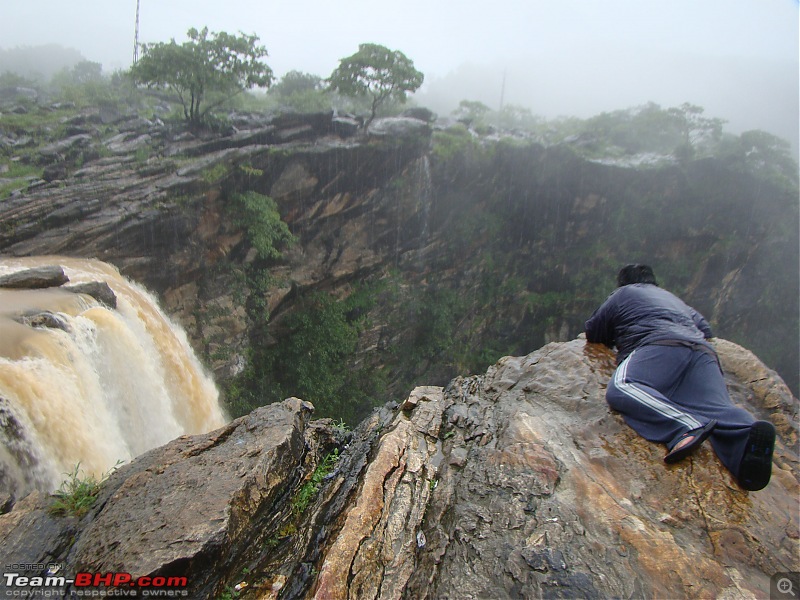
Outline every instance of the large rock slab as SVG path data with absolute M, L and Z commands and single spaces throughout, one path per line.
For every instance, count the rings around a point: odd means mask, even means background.
M 769 597 L 771 575 L 800 569 L 798 537 L 798 464 L 793 442 L 797 429 L 797 401 L 774 374 L 769 385 L 737 378 L 731 385 L 733 400 L 761 416 L 775 412 L 772 420 L 785 422 L 776 453 L 772 483 L 763 491 L 750 493 L 740 489 L 707 445 L 691 458 L 671 467 L 662 463 L 664 448 L 638 437 L 604 402 L 605 385 L 613 369 L 613 357 L 605 349 L 577 341 L 550 345 L 528 356 L 504 358 L 484 376 L 456 379 L 445 392 L 443 466 L 426 512 L 424 532 L 428 543 L 418 554 L 417 567 L 403 592 L 405 597 L 565 597 Z M 730 343 L 719 344 L 724 364 L 746 360 L 747 351 Z M 780 395 L 781 401 L 765 403 L 764 389 Z
M 292 481 L 305 450 L 304 431 L 312 406 L 295 398 L 256 410 L 209 434 L 183 437 L 145 454 L 111 475 L 91 512 L 77 526 L 74 518 L 55 519 L 47 513 L 47 502 L 43 498 L 31 509 L 29 502 L 0 517 L 0 535 L 6 540 L 0 553 L 5 564 L 28 562 L 36 564 L 59 560 L 68 565 L 70 572 L 86 571 L 95 572 L 125 571 L 136 578 L 146 575 L 187 576 L 190 598 L 212 597 L 222 574 L 232 568 L 232 557 L 239 561 L 250 549 L 253 537 L 260 534 L 253 521 L 268 512 Z M 34 536 L 49 541 L 45 549 L 29 535 L 40 530 L 48 535 Z
M 403 590 L 415 567 L 416 549 L 425 545 L 421 527 L 427 505 L 434 487 L 441 445 L 438 439 L 444 405 L 442 388 L 436 387 L 420 387 L 411 393 L 413 412 L 401 413 L 384 436 L 363 475 L 361 488 L 346 513 L 343 527 L 328 549 L 315 585 L 315 598 L 366 598 L 386 595 L 397 597 Z
M 54 266 L 47 266 L 21 270 L 0 277 L 0 288 L 23 289 L 40 289 L 60 286 L 69 281 L 69 280 L 62 267 L 56 265 Z

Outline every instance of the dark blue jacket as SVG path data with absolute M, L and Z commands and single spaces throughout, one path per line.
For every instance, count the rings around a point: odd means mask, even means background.
M 602 343 L 610 347 L 616 346 L 618 362 L 622 360 L 638 347 L 656 342 L 673 341 L 682 341 L 701 344 L 711 348 L 704 340 L 712 337 L 711 329 L 704 317 L 673 294 L 655 285 L 649 284 L 631 284 L 616 289 L 585 323 L 587 341 L 594 343 Z

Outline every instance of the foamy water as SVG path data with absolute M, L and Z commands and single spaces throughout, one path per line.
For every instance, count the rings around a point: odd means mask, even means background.
M 119 461 L 125 461 L 186 433 L 202 433 L 226 423 L 216 387 L 192 351 L 184 332 L 162 312 L 154 298 L 142 287 L 122 277 L 112 266 L 98 261 L 52 257 L 0 259 L 0 275 L 36 266 L 61 265 L 73 284 L 105 280 L 117 296 L 117 310 L 107 308 L 89 296 L 55 288 L 43 290 L 0 290 L 0 490 L 18 495 L 32 489 L 53 490 L 79 462 L 83 471 L 100 477 Z M 22 314 L 48 311 L 63 323 L 63 328 L 32 327 L 18 322 Z

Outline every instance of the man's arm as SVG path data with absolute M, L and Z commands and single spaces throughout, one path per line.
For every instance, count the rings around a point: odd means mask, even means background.
M 713 337 L 712 331 L 707 321 L 699 312 L 692 308 L 691 307 L 691 312 L 692 318 L 696 327 L 703 333 L 705 339 L 709 339 Z
M 613 320 L 614 308 L 614 304 L 610 296 L 593 314 L 585 323 L 586 340 L 591 343 L 601 343 L 613 348 L 615 341 L 615 330 Z

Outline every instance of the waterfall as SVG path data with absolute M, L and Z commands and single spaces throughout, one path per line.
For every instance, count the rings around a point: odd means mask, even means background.
M 421 229 L 420 242 L 423 246 L 428 242 L 430 223 L 430 214 L 433 186 L 429 156 L 424 155 L 421 160 L 420 168 L 419 172 L 418 197 L 421 207 Z
M 218 400 L 218 391 L 192 351 L 184 332 L 162 312 L 154 298 L 142 287 L 122 277 L 113 267 L 100 261 L 50 257 L 0 259 L 0 275 L 43 265 L 60 265 L 72 283 L 106 282 L 116 296 L 117 306 L 113 310 L 91 296 L 59 287 L 36 290 L 0 289 L 0 492 L 19 496 L 34 489 L 51 492 L 79 462 L 81 471 L 100 477 L 120 461 L 127 462 L 135 456 L 184 434 L 206 432 L 225 424 L 226 418 Z M 30 316 L 47 315 L 47 327 Z

